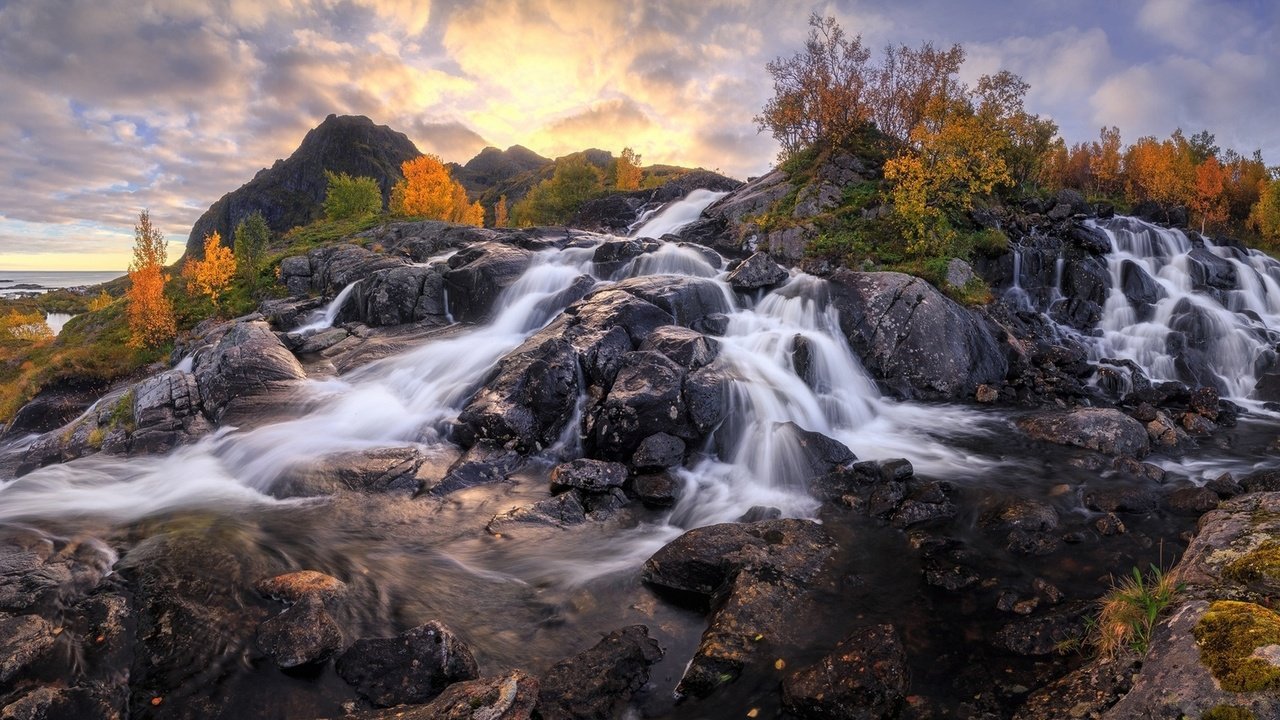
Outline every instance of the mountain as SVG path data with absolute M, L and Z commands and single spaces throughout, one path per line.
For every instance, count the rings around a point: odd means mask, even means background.
M 187 257 L 203 257 L 203 239 L 216 229 L 228 243 L 237 224 L 256 211 L 261 212 L 274 232 L 282 232 L 311 222 L 320 217 L 327 184 L 324 171 L 344 172 L 357 176 L 375 177 L 381 185 L 385 203 L 393 184 L 401 178 L 400 167 L 403 162 L 422 154 L 407 136 L 362 116 L 338 116 L 330 114 L 320 125 L 309 131 L 298 148 L 288 159 L 276 161 L 271 168 L 261 170 L 249 182 L 215 202 L 195 223 L 186 244 Z
M 539 171 L 552 165 L 554 161 L 544 157 L 520 145 L 514 145 L 504 151 L 494 147 L 487 147 L 464 165 L 450 164 L 450 168 L 454 177 L 471 193 L 478 197 L 487 190 L 513 178 L 527 173 Z

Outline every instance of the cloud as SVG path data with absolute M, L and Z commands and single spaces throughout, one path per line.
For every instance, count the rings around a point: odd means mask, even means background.
M 478 133 L 455 120 L 437 122 L 417 120 L 402 129 L 423 152 L 435 154 L 445 158 L 463 161 L 472 157 L 489 144 Z

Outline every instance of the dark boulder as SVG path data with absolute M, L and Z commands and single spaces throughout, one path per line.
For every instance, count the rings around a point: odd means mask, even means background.
M 1140 487 L 1114 487 L 1090 488 L 1085 493 L 1083 498 L 1085 506 L 1092 510 L 1107 513 L 1125 512 L 1132 513 L 1146 513 L 1155 509 L 1158 503 L 1156 493 Z
M 52 650 L 57 640 L 57 633 L 54 626 L 42 617 L 34 615 L 11 616 L 0 613 L 0 686 L 7 686 L 32 666 L 46 657 Z
M 1004 531 L 1018 530 L 1033 531 L 1050 531 L 1056 529 L 1059 523 L 1059 514 L 1049 503 L 1029 498 L 1012 498 L 1003 501 L 981 514 L 979 522 L 986 528 Z
M 664 355 L 651 351 L 635 351 L 623 356 L 612 386 L 597 411 L 594 421 L 594 444 L 604 456 L 624 460 L 632 456 L 645 438 L 660 432 L 666 432 L 689 440 L 698 436 L 686 411 L 682 393 L 686 371 Z
M 727 276 L 726 280 L 734 289 L 742 291 L 753 291 L 778 285 L 785 281 L 789 276 L 787 271 L 775 262 L 765 252 L 756 252 L 743 261 Z
M 470 246 L 450 258 L 448 262 L 449 269 L 444 275 L 444 283 L 449 295 L 449 309 L 456 320 L 463 322 L 479 322 L 488 317 L 494 308 L 494 304 L 503 290 L 513 284 L 529 267 L 532 257 L 530 251 L 511 245 L 495 242 L 488 242 Z
M 667 508 L 675 505 L 679 498 L 684 484 L 677 478 L 669 473 L 641 474 L 633 478 L 631 490 L 646 507 L 655 508 Z
M 980 384 L 994 384 L 1003 380 L 1007 370 L 1005 356 L 985 323 L 972 313 L 952 301 L 921 279 L 899 273 L 864 273 L 840 270 L 830 278 L 832 299 L 840 313 L 841 328 L 869 371 L 897 396 L 936 399 L 971 398 Z
M 636 625 L 608 633 L 594 646 L 551 667 L 540 679 L 540 698 L 537 711 L 542 720 L 606 720 L 622 716 L 633 694 L 645 686 L 649 679 L 649 667 L 663 657 L 663 651 L 649 635 L 646 626 Z
M 1124 295 L 1131 305 L 1140 308 L 1153 305 L 1162 297 L 1162 290 L 1141 265 L 1131 260 L 1122 261 L 1121 272 L 1121 282 Z
M 362 281 L 357 286 L 343 309 L 341 317 L 355 319 L 371 327 L 391 326 L 431 319 L 442 324 L 449 309 L 445 304 L 444 275 L 446 268 L 441 262 L 430 266 L 412 265 L 377 271 Z
M 599 276 L 607 277 L 622 269 L 629 262 L 640 255 L 655 251 L 662 246 L 660 242 L 647 239 L 630 238 L 607 241 L 598 246 L 592 258 L 595 269 Z
M 556 496 L 539 501 L 531 505 L 514 508 L 506 512 L 494 516 L 486 526 L 488 532 L 495 535 L 507 534 L 514 528 L 522 526 L 538 526 L 562 528 L 583 523 L 588 519 L 587 510 L 577 492 L 564 492 Z
M 1216 289 L 1221 290 L 1232 290 L 1238 286 L 1238 277 L 1235 266 L 1227 260 L 1218 256 L 1204 247 L 1193 248 L 1188 255 L 1188 270 L 1192 279 L 1193 287 L 1198 290 Z
M 1207 487 L 1189 487 L 1176 490 L 1169 495 L 1167 502 L 1170 508 L 1176 512 L 1198 515 L 1217 508 L 1220 500 L 1218 493 Z
M 790 715 L 801 720 L 886 720 L 897 717 L 904 703 L 908 685 L 908 672 L 905 649 L 892 625 L 878 625 L 858 629 L 849 635 L 816 664 L 792 674 L 782 684 L 783 706 Z
M 631 459 L 631 463 L 634 468 L 641 470 L 659 470 L 680 465 L 683 461 L 686 449 L 686 444 L 682 439 L 664 432 L 660 432 L 643 439 Z
M 376 638 L 357 640 L 335 663 L 336 672 L 363 697 L 377 706 L 386 707 L 402 704 L 424 703 L 436 697 L 450 684 L 477 678 L 479 674 L 476 662 L 469 648 L 442 624 L 433 621 L 405 632 L 393 638 Z
M 459 682 L 450 685 L 430 703 L 419 705 L 403 705 L 385 710 L 366 711 L 344 716 L 344 720 L 531 720 L 538 702 L 539 685 L 536 679 L 516 670 L 502 676 Z
M 324 606 L 324 602 L 319 596 L 309 596 L 295 603 L 279 614 L 262 623 L 257 630 L 257 643 L 260 649 L 281 668 L 291 668 L 325 661 L 343 648 L 343 632 Z
M 1068 232 L 1068 239 L 1077 246 L 1092 255 L 1106 255 L 1112 251 L 1111 242 L 1105 232 L 1089 225 L 1073 224 Z
M 702 367 L 710 363 L 718 356 L 719 346 L 717 342 L 709 339 L 701 333 L 681 326 L 663 326 L 652 331 L 641 344 L 639 349 L 659 352 L 683 367 L 692 370 Z
M 495 377 L 475 394 L 457 418 L 469 431 L 464 443 L 483 439 L 502 444 L 513 443 L 520 448 L 529 451 L 550 446 L 560 435 L 574 408 L 579 392 L 578 354 L 569 340 L 549 332 L 543 332 L 535 335 L 499 362 Z
M 720 285 L 711 279 L 686 276 L 642 276 L 622 281 L 611 287 L 641 298 L 666 312 L 680 325 L 689 327 L 711 314 L 728 312 L 731 308 Z
M 201 353 L 196 360 L 194 372 L 203 409 L 216 422 L 251 414 L 265 405 L 273 394 L 294 388 L 296 382 L 305 378 L 305 374 L 294 355 L 287 350 L 264 321 L 236 322 L 209 352 Z
M 604 492 L 623 485 L 627 477 L 627 468 L 620 463 L 608 462 L 586 458 L 581 458 L 556 466 L 550 474 L 551 491 L 556 493 L 572 489 L 577 489 L 589 492 Z
M 444 476 L 438 481 L 423 486 L 422 490 L 431 495 L 444 495 L 460 490 L 484 484 L 500 482 L 523 463 L 524 457 L 516 450 L 507 448 L 488 440 L 482 440 L 477 442 L 452 464 Z
M 1140 422 L 1117 410 L 1096 408 L 1083 408 L 1070 411 L 1054 411 L 1020 418 L 1017 422 L 1018 427 L 1031 438 L 1056 444 L 1077 446 L 1113 455 L 1144 457 L 1150 448 L 1147 431 Z
M 803 520 L 772 520 L 747 524 L 721 524 L 691 530 L 658 551 L 645 564 L 641 578 L 651 586 L 686 597 L 695 596 L 714 604 L 708 628 L 676 691 L 700 697 L 737 678 L 747 664 L 756 660 L 760 646 L 756 638 L 767 635 L 782 647 L 797 641 L 796 619 L 814 610 L 811 594 L 836 546 L 817 523 Z

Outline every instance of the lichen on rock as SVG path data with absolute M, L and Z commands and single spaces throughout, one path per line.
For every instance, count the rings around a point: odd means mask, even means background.
M 1274 663 L 1266 653 L 1259 655 L 1258 650 L 1280 644 L 1280 614 L 1256 604 L 1236 601 L 1219 601 L 1212 604 L 1196 625 L 1194 632 L 1200 650 L 1202 663 L 1208 668 L 1224 689 L 1236 692 L 1252 692 L 1268 690 L 1280 690 L 1280 664 Z

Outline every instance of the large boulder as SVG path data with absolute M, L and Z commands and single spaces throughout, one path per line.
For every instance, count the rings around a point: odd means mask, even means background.
M 469 648 L 450 631 L 438 622 L 430 622 L 407 631 L 393 638 L 374 638 L 358 640 L 335 663 L 336 672 L 361 695 L 376 706 L 387 707 L 402 704 L 424 703 L 436 697 L 450 684 L 477 678 L 479 674 L 476 662 Z
M 412 265 L 389 268 L 373 273 L 359 284 L 343 309 L 341 317 L 357 319 L 372 327 L 395 325 L 431 319 L 438 323 L 444 323 L 448 310 L 445 305 L 444 274 L 447 268 L 442 262 L 431 265 Z
M 502 291 L 514 283 L 528 268 L 532 259 L 532 252 L 519 247 L 496 242 L 489 242 L 473 245 L 451 257 L 448 262 L 449 269 L 444 275 L 444 283 L 449 295 L 449 309 L 455 319 L 464 322 L 479 322 L 488 317 Z
M 782 683 L 783 705 L 792 716 L 802 720 L 886 720 L 897 717 L 905 698 L 908 681 L 905 650 L 892 625 L 878 625 L 858 629 L 841 641 L 833 650 L 814 665 L 794 673 Z
M 698 436 L 686 412 L 682 393 L 686 371 L 667 357 L 654 351 L 636 351 L 623 356 L 620 369 L 608 394 L 594 418 L 594 443 L 605 456 L 621 460 L 629 459 L 645 439 L 661 431 L 687 440 Z
M 987 325 L 975 315 L 949 299 L 924 280 L 900 273 L 866 273 L 841 270 L 830 277 L 832 299 L 839 311 L 841 328 L 869 371 L 895 395 L 931 399 L 971 398 L 980 384 L 999 384 L 1007 372 L 1007 360 Z
M 798 620 L 814 610 L 811 593 L 820 583 L 820 578 L 836 546 L 817 523 L 804 520 L 768 520 L 754 523 L 715 525 L 691 530 L 659 550 L 646 562 L 641 576 L 649 585 L 678 596 L 698 596 L 713 605 L 710 621 L 676 691 L 700 697 L 737 678 L 748 664 L 759 661 L 760 637 L 770 637 L 775 648 L 800 644 Z
M 384 710 L 365 711 L 343 716 L 343 720 L 529 720 L 537 707 L 539 698 L 538 680 L 516 670 L 504 675 L 455 683 L 449 686 L 431 702 L 423 705 L 403 705 Z
M 259 409 L 274 393 L 293 388 L 296 382 L 305 378 L 305 373 L 294 356 L 263 321 L 236 322 L 210 351 L 200 354 L 195 365 L 195 375 L 204 409 L 211 419 L 220 422 L 229 416 L 239 416 Z
M 646 626 L 636 625 L 608 633 L 594 646 L 551 667 L 540 679 L 539 716 L 544 720 L 603 720 L 622 716 L 631 697 L 648 683 L 650 667 L 663 657 L 663 651 L 649 635 Z
M 785 281 L 788 277 L 787 271 L 771 259 L 766 253 L 756 252 L 743 261 L 727 276 L 726 281 L 737 290 L 746 291 L 753 291 L 778 285 Z
M 1112 455 L 1142 458 L 1150 451 L 1150 445 L 1147 430 L 1140 422 L 1118 410 L 1101 408 L 1082 408 L 1077 410 L 1045 412 L 1021 418 L 1017 422 L 1018 427 L 1031 438 L 1060 445 L 1070 445 L 1089 449 Z
M 477 392 L 459 415 L 459 421 L 467 430 L 467 442 L 484 439 L 500 443 L 515 442 L 521 449 L 532 450 L 551 446 L 560 435 L 567 419 L 571 415 L 580 390 L 577 352 L 569 341 L 553 332 L 542 332 L 535 335 L 499 362 L 495 378 Z

